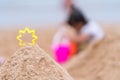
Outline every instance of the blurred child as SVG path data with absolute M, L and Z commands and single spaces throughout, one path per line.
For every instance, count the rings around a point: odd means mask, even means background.
M 76 8 L 72 3 L 70 6 L 69 4 L 69 14 L 68 19 L 64 25 L 64 26 L 61 27 L 55 35 L 53 40 L 52 49 L 52 50 L 54 54 L 54 56 L 57 62 L 62 64 L 68 61 L 69 59 L 70 58 L 77 53 L 78 53 L 78 51 L 86 47 L 87 45 L 88 47 L 90 43 L 92 43 L 100 41 L 104 38 L 104 33 L 103 31 L 98 24 L 92 21 L 86 19 L 82 12 Z
M 72 39 L 81 45 L 83 44 L 86 45 L 86 44 L 89 45 L 91 43 L 97 42 L 101 41 L 104 37 L 104 32 L 100 27 L 98 24 L 93 21 L 89 20 L 86 19 L 82 12 L 75 7 L 73 5 L 73 8 L 68 18 L 68 19 L 67 23 L 73 28 L 76 30 L 77 34 L 77 36 L 73 38 Z

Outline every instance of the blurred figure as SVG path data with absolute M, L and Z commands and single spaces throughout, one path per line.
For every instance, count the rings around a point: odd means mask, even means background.
M 81 12 L 78 8 L 77 9 L 75 5 L 73 5 L 72 0 L 65 0 L 69 2 L 68 3 L 66 2 L 65 6 L 66 10 L 69 10 L 68 17 L 68 18 L 64 24 L 62 25 L 61 26 L 57 33 L 55 35 L 53 39 L 52 50 L 54 54 L 54 56 L 57 62 L 61 64 L 63 64 L 68 61 L 71 57 L 75 55 L 80 51 L 87 47 L 88 46 L 92 43 L 100 41 L 104 38 L 104 32 L 100 27 L 98 24 L 93 21 L 91 21 L 87 19 L 86 18 L 82 12 L 82 10 Z
M 91 44 L 89 43 L 93 43 L 101 41 L 104 37 L 104 32 L 96 22 L 86 19 L 86 18 L 81 11 L 74 6 L 73 7 L 73 8 L 68 18 L 67 22 L 70 26 L 71 27 L 75 29 L 77 33 L 77 37 L 76 35 L 72 40 L 76 41 L 79 45 L 80 43 L 81 49 L 83 47 L 84 49 L 85 46 Z

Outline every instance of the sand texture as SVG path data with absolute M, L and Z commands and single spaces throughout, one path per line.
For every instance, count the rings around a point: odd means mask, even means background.
M 46 54 L 46 52 L 45 52 L 36 45 L 37 46 L 28 46 L 24 47 L 19 50 L 3 64 L 0 68 L 0 80 L 72 80 L 72 79 L 68 73 L 67 73 L 65 69 L 64 69 L 54 61 L 51 57 Z

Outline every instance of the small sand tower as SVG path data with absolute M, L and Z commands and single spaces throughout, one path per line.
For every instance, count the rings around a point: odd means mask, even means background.
M 40 50 L 39 46 L 26 46 L 28 47 L 24 47 L 19 50 L 9 59 L 0 67 L 0 80 L 73 80 L 69 74 L 59 65 L 49 56 L 41 49 Z

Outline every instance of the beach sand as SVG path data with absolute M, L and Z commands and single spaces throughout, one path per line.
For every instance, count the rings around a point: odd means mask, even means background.
M 119 30 L 120 28 L 116 26 L 119 26 L 120 25 L 103 25 L 103 27 L 106 33 L 106 36 L 104 40 L 98 45 L 92 48 L 90 48 L 85 51 L 80 53 L 75 57 L 68 62 L 65 67 L 73 78 L 75 80 L 120 80 L 120 60 L 120 53 L 119 55 L 120 49 L 120 43 L 119 45 L 120 38 L 120 34 Z M 18 42 L 16 39 L 18 29 L 9 29 L 11 30 L 5 29 L 1 29 L 0 32 L 0 56 L 4 56 L 7 60 L 10 56 L 12 56 L 15 51 L 21 47 L 18 46 Z M 36 29 L 36 35 L 38 35 L 39 39 L 37 40 L 37 44 L 48 53 L 52 58 L 52 53 L 50 49 L 50 46 L 52 39 L 53 36 L 56 31 L 56 29 L 54 28 L 45 28 L 43 29 Z
M 68 71 L 72 76 L 75 80 L 119 80 L 120 78 L 120 42 L 119 44 L 120 38 L 120 33 L 118 33 L 117 34 L 117 30 L 115 30 L 116 32 L 114 32 L 112 28 L 110 29 L 105 29 L 106 35 L 106 37 L 101 42 L 96 45 L 92 45 L 85 50 L 86 51 L 81 52 L 72 59 L 70 61 L 67 65 L 67 69 Z
M 58 64 L 44 51 L 37 45 L 33 46 L 27 46 L 23 47 L 20 49 L 7 60 L 5 62 L 0 68 L 0 80 L 73 80 L 70 75 L 69 75 L 65 69 L 64 69 Z

